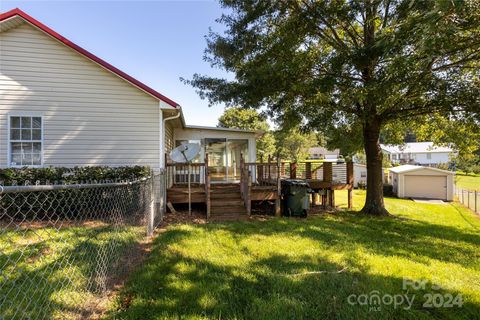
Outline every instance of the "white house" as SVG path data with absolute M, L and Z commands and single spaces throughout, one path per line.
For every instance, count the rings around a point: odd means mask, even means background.
M 446 164 L 450 162 L 450 159 L 454 152 L 452 148 L 444 146 L 434 146 L 433 142 L 415 142 L 413 143 L 406 143 L 403 145 L 386 145 L 382 144 L 381 148 L 384 153 L 392 163 L 403 164 L 414 164 L 426 166 L 437 166 L 441 164 Z
M 454 191 L 454 177 L 455 173 L 448 171 L 430 167 L 426 167 L 411 165 L 403 165 L 389 169 L 389 173 L 390 177 L 389 178 L 393 186 L 393 192 L 400 198 L 416 198 L 439 199 L 449 201 L 453 201 Z
M 309 158 L 312 159 L 336 159 L 338 158 L 340 154 L 340 150 L 338 149 L 333 150 L 329 150 L 323 147 L 313 147 L 309 149 Z
M 353 163 L 354 183 L 354 188 L 358 188 L 359 187 L 359 183 L 365 185 L 366 185 L 367 179 L 367 169 L 366 165 L 357 163 Z M 382 180 L 385 180 L 385 176 L 384 169 L 382 169 Z
M 186 141 L 197 141 L 203 145 L 201 157 L 208 151 L 212 167 L 217 167 L 219 180 L 227 180 L 232 178 L 239 163 L 239 154 L 243 153 L 248 161 L 255 161 L 255 142 L 258 132 L 204 127 L 186 126 L 181 108 L 177 103 L 75 44 L 20 10 L 15 9 L 0 15 L 0 167 L 84 166 L 93 165 L 121 166 L 126 165 L 147 165 L 154 169 L 165 168 L 168 153 L 174 146 Z

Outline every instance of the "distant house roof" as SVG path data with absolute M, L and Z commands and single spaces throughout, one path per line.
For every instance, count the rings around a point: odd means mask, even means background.
M 403 145 L 387 145 L 381 144 L 381 149 L 389 153 L 434 153 L 438 152 L 445 153 L 445 152 L 449 153 L 454 151 L 452 148 L 443 146 L 434 146 L 434 142 L 415 142 L 413 143 L 406 143 Z
M 84 49 L 67 39 L 21 10 L 17 8 L 1 14 L 0 15 L 0 21 L 2 25 L 1 31 L 5 31 L 20 24 L 22 20 L 16 21 L 13 20 L 20 18 L 54 38 L 84 56 L 123 79 L 145 92 L 175 108 L 179 106 L 176 102 L 170 99 L 115 67 L 112 65 Z
M 389 169 L 390 172 L 399 173 L 403 173 L 416 171 L 421 170 L 427 170 L 439 172 L 454 175 L 455 173 L 451 171 L 443 170 L 435 168 L 411 165 L 404 165 L 395 167 Z
M 312 147 L 308 149 L 310 154 L 314 154 L 333 155 L 338 155 L 340 154 L 340 150 L 338 149 L 333 150 L 329 150 L 323 147 Z

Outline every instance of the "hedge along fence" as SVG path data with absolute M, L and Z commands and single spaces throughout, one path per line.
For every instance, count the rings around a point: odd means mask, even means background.
M 95 212 L 90 212 L 90 203 L 103 203 L 114 197 L 115 188 L 106 188 L 101 192 L 92 188 L 80 188 L 69 190 L 60 190 L 54 193 L 35 193 L 35 201 L 32 201 L 32 194 L 26 193 L 19 193 L 14 197 L 0 197 L 0 209 L 4 210 L 7 215 L 13 216 L 10 211 L 15 208 L 15 218 L 27 219 L 48 220 L 53 216 L 62 219 L 74 219 L 78 217 L 89 218 L 93 215 L 98 219 L 108 218 L 111 213 L 110 208 L 97 207 Z M 0 169 L 0 186 L 29 186 L 46 185 L 101 184 L 115 182 L 128 182 L 137 181 L 148 178 L 151 173 L 149 167 L 137 166 L 131 167 L 108 167 L 40 168 Z M 124 195 L 130 203 L 136 203 L 141 192 L 134 190 L 138 186 L 134 185 L 132 190 Z
M 129 273 L 130 268 L 136 264 L 141 250 L 140 242 L 145 235 L 151 235 L 158 219 L 154 204 L 156 195 L 154 182 L 155 176 L 132 181 L 91 183 L 86 184 L 28 185 L 0 186 L 0 319 L 85 319 L 93 315 L 98 303 L 107 301 L 109 291 Z
M 109 167 L 101 166 L 94 166 L 90 167 L 78 167 L 70 168 L 60 167 L 38 168 L 16 168 L 0 169 L 0 185 L 6 186 L 37 185 L 95 183 L 109 181 L 109 182 L 132 181 L 148 177 L 151 173 L 149 167 L 142 166 Z

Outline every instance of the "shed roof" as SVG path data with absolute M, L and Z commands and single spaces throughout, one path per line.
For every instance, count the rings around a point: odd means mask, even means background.
M 441 173 L 453 175 L 455 174 L 455 172 L 444 170 L 443 170 L 436 168 L 420 166 L 410 165 L 401 165 L 403 166 L 394 167 L 389 169 L 390 172 L 398 173 L 399 174 L 401 173 L 412 172 L 420 170 L 426 170 L 435 171 Z

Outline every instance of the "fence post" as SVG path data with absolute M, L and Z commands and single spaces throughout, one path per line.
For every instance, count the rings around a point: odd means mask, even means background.
M 478 204 L 478 199 L 477 201 L 478 195 L 478 191 L 475 191 L 475 212 L 479 213 L 478 212 L 478 208 L 477 206 Z
M 308 181 L 308 179 L 312 179 L 312 173 L 311 166 L 311 162 L 305 162 L 305 177 Z
M 279 217 L 280 215 L 281 217 L 281 203 L 280 199 L 281 195 L 281 183 L 280 166 L 280 157 L 277 157 L 277 189 L 277 193 L 275 201 L 275 216 Z
M 333 170 L 332 163 L 330 162 L 324 162 L 323 165 L 323 178 L 324 182 L 329 182 L 329 184 L 327 188 L 327 206 L 333 207 L 334 203 L 334 199 L 332 187 L 333 174 Z
M 271 160 L 272 160 L 270 155 L 268 155 L 268 180 L 270 184 L 271 181 Z
M 150 201 L 147 214 L 147 236 L 151 236 L 153 233 L 154 226 L 155 208 L 155 198 L 154 194 L 155 190 L 154 185 L 154 174 L 152 170 L 149 184 L 150 196 Z
M 296 175 L 297 163 L 295 162 L 291 162 L 290 165 L 290 178 L 292 179 L 296 179 Z
M 264 164 L 263 157 L 263 153 L 260 157 L 260 165 L 257 165 L 257 182 L 261 183 L 264 179 L 264 171 L 263 162 Z
M 204 167 L 205 173 L 204 172 L 205 178 L 205 198 L 206 208 L 206 212 L 207 220 L 210 216 L 211 205 L 210 200 L 210 178 L 208 164 L 208 153 L 206 153 L 205 156 L 205 163 Z
M 247 213 L 250 217 L 251 213 L 251 197 L 252 181 L 252 177 L 250 172 L 248 172 L 248 183 L 247 200 Z
M 354 181 L 353 166 L 353 162 L 348 162 L 346 163 L 347 179 L 347 184 L 349 185 L 348 190 L 348 209 L 351 209 L 353 205 L 353 189 Z

